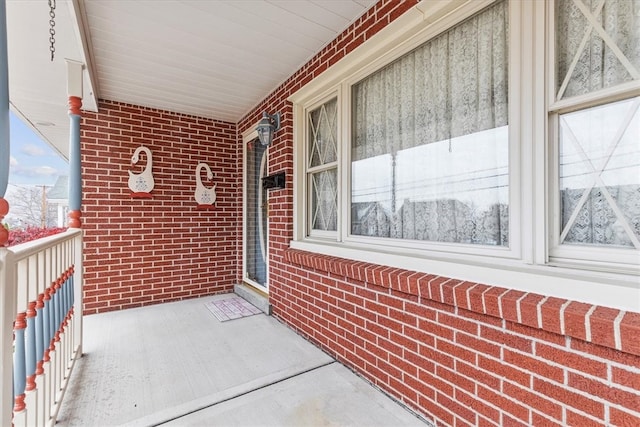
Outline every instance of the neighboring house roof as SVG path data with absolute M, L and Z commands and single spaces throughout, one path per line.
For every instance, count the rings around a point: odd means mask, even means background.
M 56 182 L 52 188 L 48 190 L 47 195 L 47 199 L 51 202 L 66 203 L 68 199 L 68 176 L 59 176 Z

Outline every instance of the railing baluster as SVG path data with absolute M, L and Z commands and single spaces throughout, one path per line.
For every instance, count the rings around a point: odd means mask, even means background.
M 26 312 L 18 313 L 15 323 L 14 330 L 14 340 L 15 344 L 14 353 L 14 412 L 19 412 L 25 410 L 24 398 L 25 400 L 26 373 L 25 348 L 25 344 Z
M 50 350 L 49 347 L 52 335 L 51 330 L 51 301 L 50 288 L 46 288 L 44 292 L 43 323 L 43 346 L 44 344 L 43 358 L 44 362 L 49 362 L 49 354 Z
M 36 305 L 36 319 L 35 323 L 36 337 L 36 358 L 37 360 L 36 375 L 42 375 L 42 365 L 44 354 L 45 343 L 44 322 L 45 311 L 44 308 L 44 293 L 40 293 L 37 300 Z
M 44 318 L 45 314 L 44 307 L 44 294 L 43 292 L 38 295 L 38 298 L 36 304 L 36 354 L 37 361 L 36 370 L 36 388 L 38 392 L 38 398 L 36 404 L 36 411 L 38 418 L 44 420 L 45 408 L 45 398 L 46 394 L 44 388 L 44 381 L 43 377 L 44 371 L 44 353 L 45 349 Z
M 26 384 L 25 391 L 31 391 L 35 389 L 36 356 L 36 309 L 35 311 L 36 303 L 37 302 L 33 301 L 28 303 L 28 309 L 26 313 Z

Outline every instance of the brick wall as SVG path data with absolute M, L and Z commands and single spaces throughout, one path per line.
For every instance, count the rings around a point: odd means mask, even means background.
M 287 172 L 287 189 L 269 192 L 270 218 L 270 296 L 275 315 L 369 380 L 439 426 L 596 426 L 605 425 L 640 426 L 640 315 L 481 284 L 455 281 L 447 278 L 313 254 L 287 249 L 293 234 L 293 153 L 292 110 L 287 98 L 416 3 L 412 1 L 388 1 L 382 0 L 266 98 L 237 125 L 240 133 L 254 124 L 263 110 L 283 112 L 283 127 L 270 149 L 270 172 Z
M 240 177 L 238 173 L 238 149 L 236 128 L 234 124 L 101 100 L 98 113 L 83 112 L 81 140 L 83 192 L 83 222 L 85 249 L 85 273 L 84 310 L 86 314 L 134 307 L 229 291 L 237 281 L 239 272 L 240 226 Z M 128 170 L 140 173 L 146 163 L 145 156 L 132 168 L 131 159 L 135 149 L 143 144 L 152 151 L 155 186 L 150 199 L 131 197 L 128 185 Z M 195 166 L 203 161 L 212 168 L 217 198 L 214 210 L 198 210 L 194 197 L 195 185 Z
M 463 426 L 553 426 L 640 425 L 640 315 L 496 287 L 294 250 L 286 250 L 283 262 L 273 267 L 271 297 L 276 315 L 331 354 L 407 405 L 438 425 Z

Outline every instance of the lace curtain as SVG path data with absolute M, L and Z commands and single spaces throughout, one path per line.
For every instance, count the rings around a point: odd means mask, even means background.
M 333 98 L 315 109 L 308 114 L 308 159 L 311 196 L 311 213 L 310 221 L 312 230 L 333 231 L 337 230 L 337 142 L 337 98 Z
M 558 99 L 585 94 L 639 78 L 632 70 L 640 71 L 640 0 L 563 0 L 556 2 L 556 67 Z M 585 14 L 585 10 L 596 21 L 601 28 L 594 28 Z M 609 41 L 603 39 L 604 32 Z
M 351 190 L 351 233 L 357 235 L 422 240 L 507 246 L 508 240 L 508 6 L 506 1 L 501 1 L 424 44 L 358 83 L 352 88 L 353 116 Z
M 640 97 L 559 115 L 560 138 L 560 163 L 561 243 L 620 246 L 640 249 Z M 640 79 L 640 0 L 563 0 L 556 3 L 556 61 L 557 99 L 564 99 Z

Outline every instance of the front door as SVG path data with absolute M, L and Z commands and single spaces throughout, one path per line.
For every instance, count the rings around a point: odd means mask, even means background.
M 262 177 L 266 176 L 267 168 L 267 147 L 263 146 L 256 138 L 255 139 L 244 143 L 244 206 L 243 211 L 244 220 L 243 277 L 245 282 L 264 292 L 268 292 L 268 203 L 267 194 L 262 185 Z

